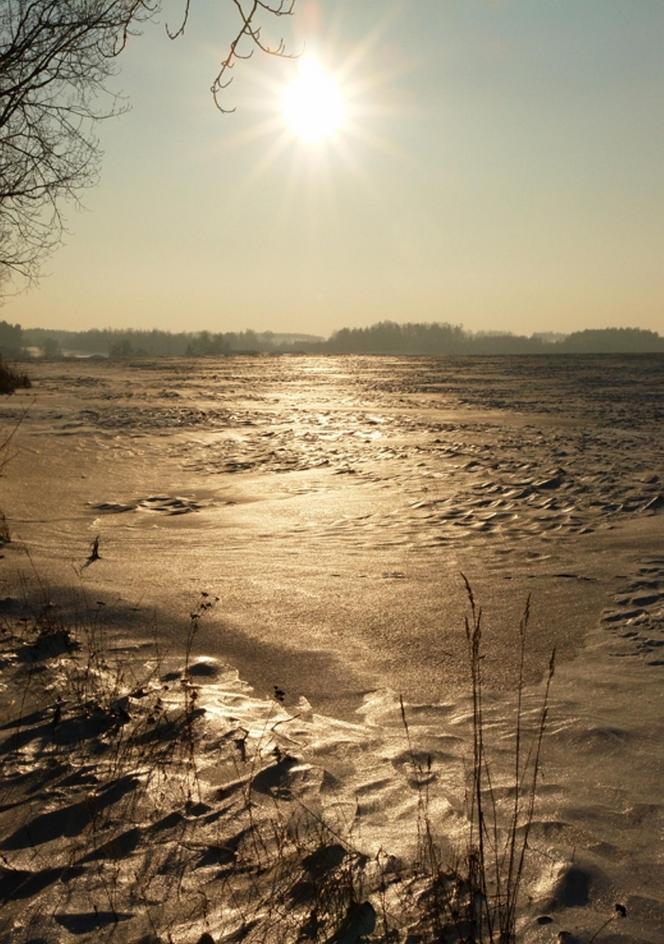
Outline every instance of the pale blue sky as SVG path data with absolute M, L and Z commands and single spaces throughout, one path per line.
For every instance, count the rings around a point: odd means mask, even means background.
M 192 0 L 192 17 L 185 37 L 171 44 L 161 25 L 149 26 L 124 54 L 116 83 L 132 101 L 132 112 L 100 129 L 106 155 L 100 184 L 84 194 L 85 212 L 70 212 L 67 243 L 49 260 L 41 286 L 6 302 L 1 317 L 24 325 L 71 328 L 100 326 L 227 330 L 246 328 L 327 333 L 337 327 L 379 320 L 449 320 L 473 329 L 509 329 L 522 332 L 629 324 L 664 330 L 664 2 L 647 0 L 300 0 L 293 26 L 307 48 L 340 73 L 351 104 L 351 127 L 332 143 L 309 145 L 290 139 L 280 122 L 277 91 L 297 67 L 294 63 L 257 59 L 239 64 L 226 100 L 239 110 L 228 117 L 217 113 L 207 90 L 234 24 L 230 0 Z

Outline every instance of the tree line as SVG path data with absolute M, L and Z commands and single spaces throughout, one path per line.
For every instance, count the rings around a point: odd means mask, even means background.
M 461 355 L 484 354 L 605 353 L 664 352 L 664 338 L 650 330 L 635 328 L 586 329 L 552 339 L 545 334 L 519 335 L 507 332 L 471 332 L 458 325 L 447 323 L 411 323 L 399 324 L 388 320 L 367 327 L 357 328 L 344 328 L 334 333 L 326 343 L 326 350 L 335 353 Z
M 334 332 L 328 339 L 308 334 L 245 331 L 235 332 L 173 332 L 157 329 L 149 330 L 95 329 L 77 331 L 25 328 L 0 321 L 0 353 L 16 356 L 34 347 L 49 358 L 73 353 L 118 358 L 153 356 L 208 356 L 241 353 L 379 354 L 390 355 L 484 355 L 630 353 L 664 353 L 664 338 L 654 331 L 637 328 L 613 328 L 580 330 L 567 335 L 533 334 L 529 336 L 507 333 L 473 332 L 451 323 L 402 323 L 382 321 L 367 327 L 343 328 Z
M 56 330 L 37 328 L 23 329 L 19 329 L 21 340 L 19 347 L 28 348 L 37 348 L 48 357 L 61 356 L 68 353 L 106 356 L 117 358 L 152 356 L 192 356 L 223 355 L 233 353 L 277 353 L 315 347 L 325 340 L 313 335 L 291 333 L 257 332 L 251 329 L 238 332 L 213 332 L 205 330 L 197 332 L 173 332 L 157 329 L 146 330 L 134 329 L 93 329 L 82 331 Z M 2 348 L 2 328 L 0 324 L 0 351 Z

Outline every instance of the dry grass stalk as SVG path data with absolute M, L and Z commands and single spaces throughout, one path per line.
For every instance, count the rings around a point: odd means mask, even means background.
M 467 878 L 469 894 L 469 919 L 472 930 L 471 941 L 492 944 L 512 944 L 516 939 L 517 910 L 530 831 L 534 815 L 541 764 L 541 751 L 548 718 L 550 688 L 555 670 L 555 648 L 551 654 L 546 672 L 544 690 L 534 733 L 526 744 L 524 725 L 524 670 L 530 612 L 529 596 L 518 629 L 518 669 L 514 725 L 513 772 L 513 803 L 506 825 L 500 815 L 493 783 L 492 763 L 487 750 L 484 710 L 482 631 L 482 609 L 477 606 L 469 580 L 463 575 L 470 611 L 465 621 L 472 694 L 473 758 L 469 796 L 469 830 L 467 856 Z

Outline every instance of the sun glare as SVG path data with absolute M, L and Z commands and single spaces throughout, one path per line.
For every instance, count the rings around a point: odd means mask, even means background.
M 299 139 L 309 142 L 316 142 L 333 137 L 343 127 L 345 116 L 345 104 L 341 90 L 333 75 L 327 71 L 314 59 L 308 58 L 298 63 L 298 72 L 292 83 L 285 90 L 282 101 L 282 112 L 288 130 Z

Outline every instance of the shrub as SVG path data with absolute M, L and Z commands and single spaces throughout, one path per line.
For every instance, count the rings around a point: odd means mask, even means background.
M 27 389 L 31 387 L 31 382 L 27 374 L 18 371 L 3 362 L 0 357 L 0 394 L 8 395 L 14 393 L 16 389 L 23 388 Z

